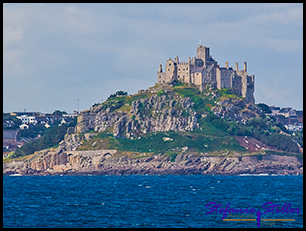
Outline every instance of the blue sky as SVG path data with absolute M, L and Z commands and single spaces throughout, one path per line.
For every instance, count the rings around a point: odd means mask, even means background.
M 196 55 L 196 49 L 201 38 L 201 44 L 210 47 L 211 56 L 223 67 L 228 60 L 230 66 L 235 67 L 235 62 L 239 62 L 239 69 L 243 69 L 243 62 L 247 61 L 249 74 L 255 75 L 255 102 L 284 107 L 292 107 L 299 110 L 303 110 L 303 4 L 144 4 L 3 4 L 3 112 L 22 111 L 38 111 L 50 113 L 56 110 L 63 110 L 70 113 L 77 108 L 77 98 L 80 111 L 88 109 L 95 103 L 102 102 L 111 94 L 121 89 L 131 94 L 155 84 L 159 64 L 163 65 L 170 56 L 173 60 L 176 55 L 183 61 Z

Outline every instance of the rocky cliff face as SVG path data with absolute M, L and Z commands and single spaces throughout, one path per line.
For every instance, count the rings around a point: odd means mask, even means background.
M 239 123 L 245 123 L 250 119 L 256 117 L 261 117 L 262 113 L 255 105 L 251 103 L 247 103 L 246 99 L 241 100 L 233 99 L 228 99 L 218 102 L 212 109 L 212 111 L 215 115 L 224 119 L 231 119 L 232 121 L 236 121 Z
M 171 131 L 192 130 L 198 126 L 196 115 L 197 115 L 196 111 L 192 107 L 193 104 L 188 97 L 181 97 L 168 95 L 158 96 L 155 94 L 148 98 L 136 100 L 131 103 L 129 111 L 125 112 L 118 110 L 118 111 L 107 108 L 105 111 L 101 105 L 100 105 L 82 113 L 78 117 L 78 123 L 75 129 L 75 133 L 82 133 L 92 129 L 97 132 L 101 132 L 110 129 L 112 132 L 115 137 L 123 136 L 129 138 L 138 135 L 144 134 L 148 132 L 165 131 L 173 130 Z
M 298 175 L 303 175 L 303 162 L 295 157 L 290 157 L 273 155 L 253 156 L 231 157 L 214 157 L 191 154 L 178 154 L 173 162 L 170 161 L 170 157 L 166 155 L 162 155 L 146 156 L 146 154 L 137 158 L 119 155 L 116 150 L 96 150 L 94 151 L 70 151 L 60 153 L 56 152 L 42 151 L 38 152 L 26 159 L 18 161 L 13 161 L 9 163 L 3 163 L 3 174 L 40 175 L 52 175 L 65 174 L 69 175 L 104 174 L 113 174 L 117 175 L 128 174 L 217 174 L 227 175 L 248 174 L 278 174 L 285 175 L 289 174 Z

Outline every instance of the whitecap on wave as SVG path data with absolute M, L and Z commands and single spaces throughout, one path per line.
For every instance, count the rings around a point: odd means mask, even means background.
M 270 176 L 270 175 L 266 173 L 261 173 L 263 174 L 241 174 L 238 176 Z

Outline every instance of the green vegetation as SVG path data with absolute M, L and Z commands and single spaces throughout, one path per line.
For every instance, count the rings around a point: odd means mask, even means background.
M 179 87 L 188 86 L 188 84 L 186 83 L 180 82 L 182 81 L 174 80 L 172 83 L 173 87 L 176 88 L 174 87 Z
M 197 97 L 198 99 L 200 92 L 198 89 L 195 88 L 185 87 L 183 88 L 173 88 L 173 92 L 177 93 L 182 96 L 184 97 L 188 97 L 194 102 Z
M 104 132 L 100 132 L 102 133 L 99 133 L 88 141 L 84 140 L 82 145 L 78 147 L 78 151 L 92 150 L 109 149 L 109 140 L 112 136 L 111 134 Z
M 167 155 L 170 157 L 170 161 L 173 162 L 174 162 L 176 157 L 178 154 L 177 152 L 171 151 L 167 151 L 166 154 Z
M 146 98 L 153 94 L 145 92 L 144 92 L 133 95 L 126 95 L 129 93 L 122 91 L 117 91 L 116 93 L 112 94 L 102 103 L 95 103 L 95 104 L 91 106 L 94 107 L 102 104 L 102 109 L 104 110 L 109 109 L 110 111 L 111 112 L 117 110 L 121 110 L 127 112 L 130 110 L 130 107 L 133 101 Z
M 263 103 L 258 103 L 260 104 L 256 104 L 262 111 L 268 114 L 272 113 L 272 112 L 269 107 L 269 106 Z
M 71 126 L 75 126 L 76 125 L 72 123 L 68 125 L 65 124 L 60 126 L 59 126 L 48 128 L 45 133 L 41 138 L 27 142 L 22 147 L 18 148 L 17 148 L 16 152 L 12 155 L 12 158 L 14 158 L 32 154 L 36 151 L 52 147 L 56 145 L 62 140 L 64 139 L 64 136 L 67 131 L 67 128 Z
M 278 134 L 280 131 L 289 132 L 281 124 L 277 124 L 275 120 L 267 116 L 263 118 L 259 117 L 251 119 L 245 124 L 237 124 L 236 122 L 219 118 L 212 113 L 211 109 L 218 101 L 226 99 L 243 99 L 232 93 L 231 89 L 225 88 L 221 90 L 207 90 L 200 92 L 198 88 L 179 81 L 174 81 L 172 90 L 159 90 L 156 94 L 160 96 L 167 94 L 177 94 L 183 97 L 189 97 L 193 103 L 192 109 L 196 110 L 198 115 L 197 119 L 200 127 L 188 133 L 194 136 L 193 140 L 187 142 L 188 137 L 177 136 L 174 142 L 163 143 L 163 148 L 156 148 L 161 141 L 163 134 L 156 133 L 155 136 L 147 135 L 139 139 L 124 139 L 120 138 L 111 140 L 110 146 L 116 147 L 122 150 L 133 150 L 143 152 L 165 152 L 170 151 L 175 147 L 189 146 L 195 150 L 200 151 L 204 151 L 203 146 L 199 144 L 197 139 L 202 139 L 202 143 L 206 142 L 207 136 L 214 140 L 215 144 L 209 146 L 218 150 L 225 148 L 232 148 L 243 151 L 238 143 L 229 139 L 232 135 L 241 136 L 253 136 L 269 146 L 275 147 L 283 151 L 298 152 L 298 147 L 291 138 Z M 112 109 L 111 111 L 115 110 L 131 109 L 125 105 L 130 105 L 135 100 L 142 99 L 150 96 L 151 94 L 146 92 L 142 92 L 131 96 L 121 97 L 116 97 L 117 93 L 113 94 L 107 101 L 103 103 L 103 107 Z M 145 110 L 144 105 L 140 104 L 139 109 L 141 117 L 146 116 L 149 112 Z M 263 103 L 256 105 L 264 112 L 269 113 L 269 107 Z M 182 116 L 185 117 L 189 116 L 189 111 L 183 110 Z M 213 92 L 220 96 L 215 99 L 211 97 Z M 223 146 L 222 142 L 230 143 L 230 146 Z M 209 148 L 204 148 L 208 151 Z M 204 115 L 204 119 L 201 115 Z M 174 133 L 172 136 L 176 136 Z M 212 148 L 210 151 L 214 151 Z
M 299 152 L 299 148 L 297 144 L 291 139 L 291 137 L 281 134 L 274 133 L 270 135 L 263 134 L 257 131 L 254 134 L 254 138 L 258 139 L 259 140 L 265 144 L 287 152 L 292 152 L 297 153 Z
M 108 100 L 116 98 L 118 96 L 123 96 L 128 94 L 128 93 L 121 90 L 119 91 L 118 91 L 115 93 L 110 95 L 107 99 Z
M 281 152 L 277 152 L 273 151 L 265 150 L 265 154 L 269 155 L 273 155 L 288 156 L 292 156 L 303 159 L 303 153 L 297 153 Z
M 37 137 L 38 134 L 42 135 L 41 136 L 46 132 L 47 128 L 45 126 L 41 125 L 42 126 L 37 125 L 35 126 L 34 127 L 30 129 L 26 129 L 20 130 L 21 139 L 24 138 L 33 138 Z
M 158 97 L 166 94 L 164 90 L 161 90 L 156 93 Z
M 281 124 L 277 124 L 275 120 L 268 116 L 249 119 L 246 124 L 238 124 L 233 121 L 220 118 L 216 116 L 211 112 L 211 108 L 219 101 L 225 99 L 242 99 L 233 94 L 230 89 L 214 90 L 207 90 L 200 92 L 197 88 L 175 80 L 172 90 L 161 89 L 155 94 L 158 96 L 169 94 L 184 97 L 189 97 L 193 103 L 192 107 L 197 113 L 197 121 L 200 126 L 192 131 L 176 132 L 171 131 L 167 132 L 160 132 L 148 133 L 143 136 L 129 139 L 125 138 L 115 138 L 109 131 L 99 133 L 88 141 L 82 141 L 83 143 L 77 150 L 115 149 L 122 152 L 135 152 L 135 158 L 140 158 L 145 156 L 139 153 L 156 154 L 162 153 L 169 156 L 173 162 L 177 155 L 182 152 L 182 148 L 188 147 L 188 152 L 208 153 L 230 151 L 245 153 L 246 149 L 240 146 L 238 142 L 233 136 L 252 136 L 269 146 L 277 148 L 286 152 L 294 153 L 299 151 L 297 144 L 288 136 L 280 134 L 280 132 L 289 132 Z M 63 139 L 67 129 L 66 125 L 58 127 L 50 128 L 44 131 L 45 133 L 41 138 L 30 142 L 18 149 L 15 153 L 11 154 L 12 157 L 18 157 L 30 154 L 38 150 L 48 148 L 58 144 Z M 133 95 L 127 95 L 127 92 L 122 91 L 118 91 L 110 95 L 102 105 L 102 109 L 111 111 L 120 110 L 129 113 L 133 101 L 149 97 L 153 94 L 147 91 L 143 91 Z M 140 117 L 147 116 L 151 111 L 145 109 L 145 104 L 139 103 L 139 113 Z M 268 106 L 264 104 L 258 104 L 262 111 L 268 113 Z M 303 138 L 302 134 L 297 133 L 296 136 L 300 143 L 303 144 Z M 182 117 L 189 116 L 189 110 L 182 110 Z M 131 120 L 136 120 L 138 117 L 134 115 L 130 115 Z M 171 141 L 164 141 L 165 136 L 174 140 Z M 217 98 L 211 96 L 217 94 Z M 66 113 L 58 111 L 55 113 Z M 96 104 L 92 106 L 100 105 L 102 104 Z M 68 126 L 76 126 L 72 124 Z
M 57 116 L 62 116 L 63 114 L 67 114 L 67 112 L 65 111 L 55 110 L 52 114 L 52 115 Z
M 117 149 L 121 151 L 131 151 L 152 153 L 156 154 L 161 153 L 166 153 L 174 155 L 171 151 L 179 150 L 182 148 L 187 146 L 189 151 L 202 152 L 210 152 L 226 150 L 232 150 L 236 151 L 245 152 L 245 149 L 239 145 L 239 143 L 232 137 L 226 136 L 222 137 L 218 137 L 210 136 L 199 134 L 190 134 L 183 132 L 174 132 L 171 131 L 167 132 L 159 132 L 151 133 L 141 137 L 135 139 L 117 138 L 109 137 L 109 148 L 113 149 Z M 163 138 L 168 137 L 174 140 L 172 141 L 164 141 Z
M 221 96 L 221 98 L 234 99 L 241 99 L 243 98 L 238 96 L 234 94 L 233 94 L 232 90 L 228 88 L 224 88 L 220 90 L 217 90 L 217 91 Z

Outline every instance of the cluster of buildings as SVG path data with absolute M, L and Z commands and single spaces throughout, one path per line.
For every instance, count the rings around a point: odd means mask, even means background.
M 210 54 L 210 48 L 205 46 L 200 45 L 197 48 L 197 56 L 191 59 L 189 56 L 188 61 L 180 61 L 177 55 L 173 61 L 170 57 L 166 62 L 166 65 L 163 72 L 162 68 L 162 64 L 160 64 L 157 74 L 157 83 L 160 84 L 172 82 L 174 80 L 178 80 L 182 82 L 198 86 L 201 91 L 205 89 L 208 86 L 214 89 L 230 88 L 235 95 L 246 98 L 248 102 L 255 103 L 254 92 L 254 80 L 255 76 L 247 74 L 247 63 L 245 62 L 242 70 L 238 70 L 238 62 L 235 63 L 235 69 L 229 66 L 229 62 L 225 62 L 225 67 L 221 67 L 215 59 L 214 60 Z
M 289 131 L 295 132 L 296 131 L 301 131 L 303 128 L 303 111 L 301 110 L 296 110 L 292 108 L 288 107 L 289 108 L 284 108 L 276 107 L 274 104 L 273 106 L 269 106 L 271 113 L 270 115 L 276 117 L 277 122 L 283 124 L 285 128 Z
M 14 150 L 18 147 L 20 147 L 25 143 L 31 140 L 31 138 L 27 138 L 25 137 L 21 138 L 21 130 L 27 129 L 31 130 L 36 128 L 34 127 L 43 127 L 47 128 L 55 126 L 60 126 L 63 124 L 68 124 L 72 122 L 74 118 L 78 116 L 78 112 L 74 111 L 74 113 L 70 114 L 64 114 L 60 116 L 50 114 L 46 114 L 38 112 L 14 112 L 10 113 L 10 116 L 13 116 L 20 120 L 17 123 L 10 119 L 3 120 L 3 151 L 6 156 L 8 152 Z M 35 139 L 39 138 L 41 136 L 39 133 Z

